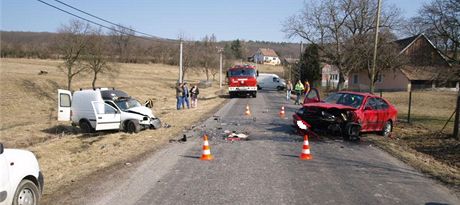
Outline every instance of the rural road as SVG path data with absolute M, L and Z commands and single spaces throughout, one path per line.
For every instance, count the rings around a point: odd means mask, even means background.
M 244 98 L 232 99 L 211 118 L 187 135 L 191 136 L 186 143 L 171 143 L 160 150 L 124 170 L 120 169 L 85 187 L 86 192 L 76 192 L 55 203 L 76 204 L 114 205 L 171 204 L 460 204 L 460 200 L 452 191 L 395 158 L 366 142 L 345 142 L 339 139 L 309 139 L 313 160 L 303 161 L 298 158 L 302 148 L 302 136 L 293 134 L 291 126 L 291 117 L 297 107 L 285 101 L 282 93 L 263 91 L 258 94 L 257 98 Z M 204 132 L 209 135 L 211 152 L 215 159 L 211 161 L 202 161 L 198 159 L 201 155 L 202 140 L 201 136 Z M 222 137 L 225 130 L 249 133 L 250 140 L 246 141 L 225 142 Z M 278 112 L 282 104 L 286 104 L 286 119 L 279 119 Z M 251 107 L 252 116 L 248 117 L 243 115 L 247 103 Z

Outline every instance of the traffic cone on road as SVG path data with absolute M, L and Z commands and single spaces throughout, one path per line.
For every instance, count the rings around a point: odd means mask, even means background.
M 246 108 L 245 115 L 251 115 L 251 113 L 249 109 L 249 105 L 247 105 Z
M 302 152 L 300 156 L 300 159 L 303 160 L 311 160 L 312 158 L 311 153 L 310 155 L 310 151 L 308 139 L 308 135 L 306 134 L 305 133 L 304 139 Z
M 279 114 L 281 118 L 284 118 L 285 114 L 285 109 L 283 105 L 281 108 L 281 110 Z
M 208 138 L 205 134 L 203 138 L 204 139 L 203 150 L 202 155 L 200 159 L 201 160 L 212 160 L 213 158 L 212 154 L 211 156 L 210 148 L 208 140 Z

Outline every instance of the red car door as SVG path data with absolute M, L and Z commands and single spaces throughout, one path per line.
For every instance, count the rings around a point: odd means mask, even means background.
M 390 119 L 390 115 L 389 106 L 384 100 L 380 98 L 376 98 L 377 107 L 378 111 L 378 120 L 376 126 L 376 131 L 378 131 L 382 130 L 383 127 L 386 121 L 387 121 Z
M 379 112 L 377 109 L 376 103 L 376 99 L 373 97 L 368 97 L 364 107 L 363 108 L 363 118 L 361 122 L 362 130 L 363 131 L 371 131 L 376 129 L 379 116 Z
M 312 103 L 320 102 L 320 96 L 318 90 L 316 88 L 312 88 L 307 94 L 304 99 L 304 100 L 303 104 Z

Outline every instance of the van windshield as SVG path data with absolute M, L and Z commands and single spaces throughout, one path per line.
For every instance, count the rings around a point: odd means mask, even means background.
M 124 111 L 128 109 L 136 107 L 140 107 L 141 105 L 137 100 L 130 98 L 128 99 L 120 99 L 114 102 L 116 103 L 116 104 L 120 109 Z

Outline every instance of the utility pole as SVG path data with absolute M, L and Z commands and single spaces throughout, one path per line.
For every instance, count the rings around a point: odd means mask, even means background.
M 220 55 L 220 63 L 219 78 L 219 85 L 221 89 L 222 87 L 222 75 L 223 59 L 222 55 L 223 51 L 223 48 L 218 48 L 218 52 Z
M 179 70 L 180 68 L 179 73 L 179 83 L 182 83 L 183 79 L 183 60 L 182 62 L 183 54 L 183 43 L 181 38 L 180 41 L 180 59 L 179 66 L 180 66 Z
M 378 41 L 379 25 L 380 20 L 381 4 L 381 0 L 378 0 L 378 5 L 377 16 L 375 36 L 374 49 L 373 61 L 371 75 L 370 89 L 370 93 L 374 93 L 374 89 L 375 73 L 376 64 L 377 56 Z

